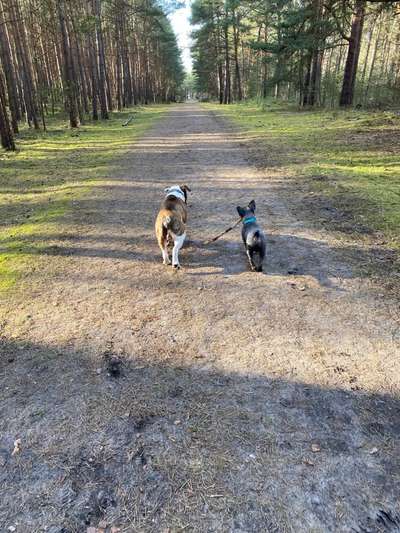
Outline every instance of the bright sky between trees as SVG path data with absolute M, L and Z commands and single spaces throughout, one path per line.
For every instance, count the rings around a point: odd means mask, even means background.
M 190 33 L 191 31 L 189 19 L 190 19 L 191 7 L 190 9 L 191 0 L 185 0 L 185 7 L 177 10 L 169 16 L 175 33 L 177 36 L 179 46 L 182 52 L 182 58 L 185 69 L 189 73 L 192 69 L 192 62 L 190 52 Z

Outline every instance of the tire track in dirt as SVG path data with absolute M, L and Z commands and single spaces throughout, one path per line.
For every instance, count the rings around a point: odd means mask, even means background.
M 294 216 L 296 200 L 280 168 L 257 170 L 252 163 L 243 137 L 196 104 L 177 105 L 134 146 L 126 160 L 116 162 L 108 181 L 93 188 L 91 195 L 77 202 L 57 233 L 48 236 L 45 261 L 24 281 L 24 294 L 16 294 L 2 307 L 3 334 L 1 339 L 0 530 L 16 525 L 17 531 L 79 532 L 103 522 L 126 531 L 308 531 L 395 530 L 399 485 L 399 339 L 395 305 L 354 272 L 345 259 L 346 244 L 309 228 Z M 186 182 L 191 188 L 188 240 L 181 252 L 182 272 L 163 266 L 152 226 L 166 185 Z M 256 199 L 257 215 L 269 238 L 265 274 L 249 273 L 238 230 L 207 247 L 201 241 L 221 231 L 236 218 L 235 206 Z M 21 453 L 11 456 L 14 439 L 21 438 Z M 386 514 L 394 519 L 382 525 L 378 518 Z

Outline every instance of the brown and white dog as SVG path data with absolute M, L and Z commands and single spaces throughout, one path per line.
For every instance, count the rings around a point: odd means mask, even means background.
M 166 265 L 171 264 L 168 252 L 168 247 L 169 239 L 173 240 L 174 244 L 172 254 L 172 264 L 175 269 L 180 269 L 178 253 L 184 242 L 186 235 L 187 207 L 187 193 L 191 189 L 186 185 L 175 185 L 165 189 L 166 196 L 162 204 L 156 219 L 155 226 L 156 235 L 158 243 L 162 252 L 163 262 Z

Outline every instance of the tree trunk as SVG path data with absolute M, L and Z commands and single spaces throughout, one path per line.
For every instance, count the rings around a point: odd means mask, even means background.
M 222 62 L 221 57 L 221 44 L 220 27 L 220 23 L 218 13 L 217 15 L 217 22 L 214 26 L 215 42 L 215 51 L 217 60 L 218 78 L 218 89 L 219 103 L 223 105 L 224 99 L 224 75 Z
M 367 100 L 373 75 L 375 65 L 378 51 L 380 45 L 380 41 L 381 33 L 383 26 L 383 22 L 382 18 L 379 24 L 378 31 L 378 32 L 375 43 L 373 55 L 369 72 L 368 80 L 364 96 L 364 101 L 366 104 Z
M 58 0 L 57 5 L 57 12 L 60 26 L 63 61 L 63 72 L 64 70 L 63 81 L 65 98 L 69 114 L 70 125 L 72 129 L 79 127 L 79 112 L 77 98 L 77 91 L 75 74 L 73 64 L 72 52 L 65 19 L 64 0 Z
M 312 59 L 312 55 L 310 53 L 307 57 L 306 70 L 303 87 L 303 97 L 302 104 L 303 106 L 307 106 L 310 102 L 309 101 L 310 83 L 311 79 Z
M 124 106 L 131 106 L 134 102 L 133 86 L 131 69 L 129 59 L 128 44 L 127 44 L 125 23 L 121 16 L 120 37 L 120 43 L 121 55 L 123 71 L 123 96 Z
M 315 50 L 314 52 L 312 64 L 312 71 L 310 87 L 309 102 L 310 106 L 319 105 L 320 103 L 320 88 L 322 65 L 323 55 L 323 51 Z
M 115 37 L 116 39 L 116 60 L 115 67 L 116 71 L 115 76 L 116 80 L 116 93 L 117 107 L 118 111 L 122 111 L 122 97 L 123 93 L 122 86 L 122 59 L 121 46 L 120 33 L 117 28 Z
M 368 35 L 367 40 L 368 42 L 364 60 L 364 64 L 362 72 L 361 81 L 361 86 L 364 87 L 366 74 L 371 46 L 373 34 L 374 26 L 368 31 Z
M 2 63 L 6 81 L 8 95 L 8 99 L 11 115 L 13 133 L 18 133 L 18 121 L 21 120 L 21 116 L 20 107 L 18 103 L 18 89 L 14 69 L 12 62 L 11 49 L 7 27 L 5 21 L 1 19 L 1 14 L 0 17 L 0 63 Z M 0 4 L 0 10 L 2 7 L 0 2 Z
M 96 54 L 94 39 L 93 35 L 89 35 L 88 39 L 89 55 L 90 68 L 91 82 L 91 89 L 92 111 L 92 116 L 93 120 L 98 120 L 98 74 Z
M 332 68 L 331 70 L 333 56 L 334 52 L 334 48 L 331 48 L 329 52 L 329 60 L 328 58 L 327 64 L 325 68 L 325 76 L 327 73 L 331 73 Z M 322 106 L 326 106 L 327 94 L 327 84 L 324 84 L 323 91 L 323 93 L 321 97 L 321 102 Z
M 85 114 L 89 114 L 88 91 L 87 89 L 88 85 L 86 77 L 86 73 L 84 68 L 83 57 L 83 52 L 76 25 L 72 17 L 71 16 L 73 34 L 74 40 L 73 55 L 75 67 L 74 69 L 77 74 L 79 71 L 80 84 L 79 84 L 81 100 L 81 108 L 83 105 L 83 111 Z M 81 120 L 83 120 L 83 117 L 81 113 Z
M 0 138 L 2 147 L 8 150 L 16 151 L 16 149 L 13 136 L 9 119 L 7 112 L 6 99 L 5 91 L 2 74 L 0 72 Z
M 104 42 L 101 21 L 101 0 L 93 0 L 93 10 L 96 20 L 97 49 L 98 55 L 99 86 L 99 96 L 101 116 L 102 119 L 108 119 L 109 117 L 108 113 L 107 94 L 106 66 L 105 59 L 105 55 Z
M 340 98 L 340 106 L 348 106 L 352 105 L 354 97 L 354 91 L 361 43 L 362 33 L 364 23 L 366 4 L 366 0 L 357 0 L 356 3 L 352 21 L 351 32 L 346 62 L 342 88 Z
M 28 124 L 33 124 L 35 129 L 39 129 L 38 115 L 38 111 L 36 99 L 36 90 L 34 82 L 32 63 L 28 45 L 26 28 L 18 2 L 14 2 L 11 6 L 11 12 L 14 18 L 14 23 L 13 27 L 14 31 L 14 40 L 22 82 L 24 98 L 26 108 Z
M 263 86 L 262 91 L 263 97 L 265 100 L 267 96 L 268 82 L 268 64 L 266 54 L 266 52 L 262 52 L 262 65 Z M 268 34 L 268 25 L 267 20 L 265 20 L 264 33 L 264 42 L 265 46 L 267 44 Z
M 225 58 L 225 83 L 224 100 L 224 104 L 231 104 L 231 81 L 230 68 L 229 47 L 229 43 L 228 20 L 228 14 L 225 10 L 224 29 L 224 36 Z
M 233 15 L 234 25 L 233 29 L 234 43 L 234 49 L 235 71 L 236 98 L 239 101 L 241 101 L 243 97 L 242 85 L 240 69 L 238 54 L 238 48 L 240 35 L 239 34 L 239 26 L 238 28 L 239 22 L 235 10 L 233 10 Z

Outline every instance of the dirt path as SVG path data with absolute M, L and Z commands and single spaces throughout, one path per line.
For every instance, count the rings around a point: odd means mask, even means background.
M 0 531 L 68 533 L 81 532 L 102 522 L 126 532 L 148 531 L 253 532 L 399 531 L 400 462 L 399 337 L 396 307 L 346 264 L 344 246 L 328 235 L 316 234 L 292 214 L 296 203 L 277 167 L 261 171 L 252 166 L 241 136 L 197 105 L 176 105 L 132 150 L 128 160 L 120 162 L 120 173 L 98 187 L 65 218 L 60 234 L 48 235 L 45 261 L 26 278 L 24 294 L 16 295 L 2 306 L 0 426 Z M 154 218 L 166 184 L 187 183 L 192 187 L 188 242 L 181 254 L 182 271 L 176 273 L 162 265 L 153 230 Z M 208 248 L 200 242 L 224 229 L 236 217 L 235 206 L 256 198 L 258 218 L 269 236 L 265 275 L 248 272 L 238 230 Z M 13 442 L 21 438 L 21 451 L 12 456 Z

